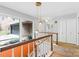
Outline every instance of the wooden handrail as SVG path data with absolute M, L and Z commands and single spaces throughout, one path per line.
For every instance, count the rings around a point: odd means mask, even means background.
M 56 44 L 58 44 L 58 33 L 54 32 L 41 32 L 39 33 L 44 33 L 53 34 L 51 35 L 56 34 Z
M 54 34 L 59 34 L 55 32 L 41 32 L 39 33 L 43 33 Z
M 0 52 L 13 48 L 26 44 L 39 40 L 40 40 L 47 37 L 52 36 L 52 34 L 50 34 L 40 37 L 27 41 L 24 41 L 13 44 L 10 44 L 0 48 Z

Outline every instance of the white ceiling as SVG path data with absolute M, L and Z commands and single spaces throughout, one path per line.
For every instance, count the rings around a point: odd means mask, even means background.
M 77 2 L 42 2 L 41 11 L 41 15 L 45 17 L 49 17 L 53 16 L 51 17 L 55 16 L 67 13 L 73 12 L 77 12 L 79 9 L 79 3 Z M 34 2 L 0 2 L 0 5 L 13 9 L 20 12 L 34 16 L 37 16 L 37 9 Z

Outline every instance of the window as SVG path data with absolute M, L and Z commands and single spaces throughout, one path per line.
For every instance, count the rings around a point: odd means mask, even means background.
M 2 46 L 6 44 L 7 45 L 8 44 L 12 44 L 19 41 L 20 40 L 19 36 L 20 32 L 18 31 L 20 31 L 19 26 L 19 18 L 14 18 L 6 16 L 0 16 L 0 46 Z M 15 20 L 14 21 L 14 19 L 15 19 Z

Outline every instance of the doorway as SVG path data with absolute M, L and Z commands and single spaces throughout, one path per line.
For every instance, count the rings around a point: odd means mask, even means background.
M 32 28 L 33 24 L 32 21 L 24 21 L 26 22 L 22 22 L 22 34 L 21 32 L 22 36 L 22 39 L 25 40 L 32 39 Z

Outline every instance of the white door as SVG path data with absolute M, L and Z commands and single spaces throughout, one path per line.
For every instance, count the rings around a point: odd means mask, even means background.
M 64 42 L 66 42 L 66 20 L 61 19 L 62 20 L 59 20 L 58 30 L 59 29 L 58 31 L 59 35 L 59 41 Z
M 70 43 L 77 44 L 77 26 L 75 25 L 77 25 L 75 17 L 74 19 L 64 19 L 60 20 L 59 27 L 59 41 L 66 42 L 66 43 Z
M 71 43 L 76 44 L 77 42 L 77 37 L 76 39 L 77 35 L 77 30 L 76 32 L 77 28 L 76 26 L 77 22 L 76 24 L 76 19 L 67 19 L 67 43 Z

